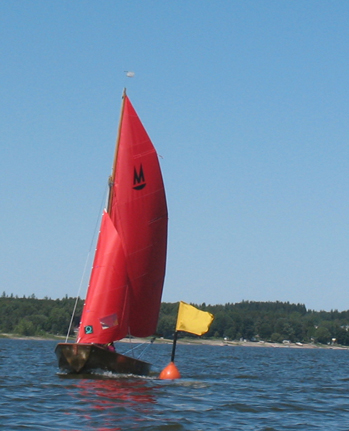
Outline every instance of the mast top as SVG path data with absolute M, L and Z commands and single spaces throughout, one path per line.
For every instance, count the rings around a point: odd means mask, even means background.
M 112 171 L 108 181 L 109 189 L 109 194 L 107 208 L 107 212 L 110 214 L 113 196 L 113 192 L 112 191 L 115 179 L 116 167 L 117 157 L 120 138 L 121 133 L 122 119 L 123 119 L 124 107 L 126 96 L 126 88 L 123 89 L 120 117 L 119 124 L 119 125 L 116 142 L 114 157 L 112 168 Z

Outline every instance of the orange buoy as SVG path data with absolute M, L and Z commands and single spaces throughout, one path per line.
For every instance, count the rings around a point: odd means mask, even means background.
M 159 376 L 160 379 L 174 380 L 175 379 L 181 378 L 180 372 L 178 370 L 174 362 L 170 362 L 161 372 Z

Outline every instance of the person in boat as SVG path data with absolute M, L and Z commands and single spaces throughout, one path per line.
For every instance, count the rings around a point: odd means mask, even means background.
M 103 344 L 99 344 L 97 343 L 94 345 L 99 346 L 99 347 L 112 352 L 116 352 L 115 346 L 114 346 L 113 342 L 109 342 L 111 343 Z
M 105 348 L 109 351 L 114 352 L 116 351 L 115 348 L 114 344 L 115 343 L 111 342 L 107 344 L 106 343 Z

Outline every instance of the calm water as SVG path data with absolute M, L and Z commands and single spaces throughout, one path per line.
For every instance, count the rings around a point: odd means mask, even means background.
M 101 431 L 122 430 L 277 430 L 349 430 L 349 351 L 334 350 L 281 349 L 250 347 L 177 346 L 176 363 L 184 378 L 176 381 L 159 381 L 156 376 L 169 361 L 171 350 L 169 345 L 151 345 L 142 358 L 154 363 L 154 374 L 148 378 L 121 378 L 117 376 L 96 376 L 90 379 L 67 378 L 59 375 L 53 351 L 56 343 L 51 341 L 0 340 L 0 429 L 9 430 L 97 430 Z M 128 349 L 128 345 L 122 344 L 119 348 Z

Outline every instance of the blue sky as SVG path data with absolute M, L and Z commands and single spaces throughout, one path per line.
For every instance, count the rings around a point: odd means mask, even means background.
M 349 177 L 349 108 L 348 104 L 349 48 L 349 3 L 345 1 L 207 1 L 203 0 L 149 1 L 10 1 L 0 0 L 0 98 L 1 180 L 0 289 L 8 294 L 58 298 L 77 295 L 103 203 L 114 150 L 123 87 L 127 87 L 128 94 L 160 155 L 169 207 L 169 237 L 167 270 L 163 300 L 218 304 L 245 300 L 302 303 L 314 310 L 349 309 Z M 125 76 L 124 70 L 134 70 L 135 78 Z M 88 282 L 83 279 L 82 296 Z

